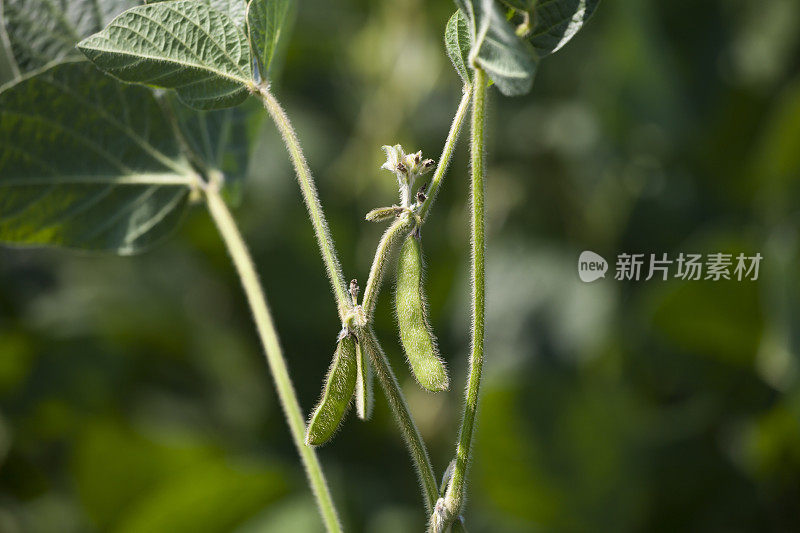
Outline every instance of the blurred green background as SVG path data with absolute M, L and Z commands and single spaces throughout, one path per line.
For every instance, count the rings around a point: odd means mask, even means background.
M 488 337 L 484 385 L 466 521 L 472 532 L 800 532 L 800 233 L 800 4 L 795 0 L 603 0 L 591 24 L 562 51 L 542 63 L 531 95 L 511 100 L 490 92 L 488 196 Z M 196 208 L 173 238 L 140 256 L 124 258 L 50 250 L 0 250 L 0 532 L 316 532 L 322 529 L 280 411 L 238 281 L 206 212 Z M 381 170 L 381 145 L 398 143 L 437 158 L 460 95 L 459 80 L 444 56 L 441 33 L 454 5 L 446 0 L 338 1 L 309 0 L 301 3 L 276 92 L 292 116 L 314 171 L 347 276 L 364 281 L 382 228 L 362 221 L 366 210 L 395 202 L 395 178 Z M 236 213 L 257 262 L 303 408 L 309 411 L 318 396 L 339 327 L 332 298 L 288 161 L 275 130 L 251 101 L 246 179 Z M 469 338 L 467 156 L 463 140 L 424 235 L 431 317 L 454 380 L 450 392 L 432 396 L 415 386 L 398 346 L 388 283 L 378 307 L 377 327 L 440 475 L 451 458 L 460 415 Z M 350 416 L 336 439 L 319 451 L 348 531 L 420 532 L 425 518 L 410 461 L 378 390 L 375 417 L 365 424 Z M 576 259 L 587 248 L 612 260 L 618 253 L 760 252 L 764 259 L 758 282 L 578 281 Z

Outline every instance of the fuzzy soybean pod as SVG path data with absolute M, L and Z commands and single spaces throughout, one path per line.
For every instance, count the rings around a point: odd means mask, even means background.
M 434 392 L 448 390 L 449 380 L 444 363 L 439 355 L 435 339 L 427 319 L 426 305 L 422 285 L 423 266 L 419 239 L 413 233 L 406 238 L 402 247 L 398 263 L 398 268 L 395 305 L 401 340 L 406 355 L 416 379 L 422 387 Z
M 319 446 L 326 443 L 334 434 L 341 423 L 353 397 L 356 383 L 357 365 L 355 339 L 348 334 L 338 342 L 337 348 L 323 388 L 321 397 L 311 416 L 308 426 L 305 441 L 308 446 Z

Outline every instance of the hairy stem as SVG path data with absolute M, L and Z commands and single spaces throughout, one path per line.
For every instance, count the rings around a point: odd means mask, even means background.
M 466 472 L 469 465 L 472 441 L 477 409 L 484 354 L 485 301 L 485 180 L 484 147 L 485 104 L 487 83 L 484 71 L 479 68 L 475 70 L 472 113 L 471 164 L 472 175 L 471 184 L 471 204 L 472 210 L 471 221 L 472 285 L 472 344 L 469 364 L 470 368 L 466 392 L 464 412 L 456 453 L 456 462 L 452 479 L 445 495 L 445 506 L 449 515 L 447 521 L 451 521 L 461 513 L 465 495 Z
M 291 381 L 271 315 L 250 254 L 231 214 L 216 188 L 212 186 L 206 188 L 206 199 L 209 211 L 229 252 L 239 276 L 249 303 L 257 329 L 276 388 L 293 440 L 305 467 L 306 473 L 327 531 L 340 533 L 342 529 L 320 464 L 314 450 L 304 444 L 305 421 Z
M 463 95 L 452 123 L 439 161 L 427 191 L 427 196 L 418 213 L 423 222 L 426 217 L 431 206 L 435 200 L 444 177 L 449 166 L 466 112 L 469 106 L 473 91 L 472 86 L 465 86 Z
M 362 305 L 368 322 L 371 322 L 385 270 L 386 265 L 391 254 L 394 244 L 411 229 L 414 223 L 414 218 L 405 213 L 395 220 L 384 233 L 377 248 L 368 279 L 363 298 Z
M 427 513 L 431 513 L 438 497 L 438 488 L 434 473 L 426 447 L 410 413 L 409 409 L 396 378 L 371 326 L 357 328 L 357 334 L 358 340 L 366 351 L 374 368 L 387 397 L 391 410 L 397 422 L 416 468 L 422 491 Z
M 265 107 L 279 131 L 287 147 L 301 190 L 326 268 L 337 302 L 337 306 L 340 317 L 343 323 L 352 308 L 352 301 L 349 295 L 335 249 L 312 175 L 304 156 L 298 139 L 289 119 L 285 112 L 273 95 L 265 87 L 260 87 L 258 93 Z

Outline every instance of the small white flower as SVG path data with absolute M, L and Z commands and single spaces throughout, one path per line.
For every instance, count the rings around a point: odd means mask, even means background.
M 385 169 L 393 173 L 398 173 L 398 166 L 406 157 L 400 144 L 393 146 L 385 145 L 381 148 L 386 152 L 387 161 L 381 166 L 381 169 Z
M 423 159 L 421 150 L 415 153 L 406 154 L 400 144 L 392 146 L 385 145 L 381 148 L 386 152 L 387 161 L 380 167 L 396 174 L 401 181 L 407 179 L 411 184 L 418 177 L 432 170 L 435 162 L 431 159 Z
M 381 148 L 386 152 L 387 161 L 380 167 L 395 174 L 397 178 L 400 197 L 400 205 L 407 208 L 411 207 L 412 197 L 411 189 L 414 185 L 416 179 L 433 169 L 435 165 L 433 159 L 423 159 L 421 150 L 419 152 L 406 154 L 400 144 L 392 146 L 386 145 Z

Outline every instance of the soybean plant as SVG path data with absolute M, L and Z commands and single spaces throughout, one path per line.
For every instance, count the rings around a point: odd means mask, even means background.
M 288 36 L 293 11 L 292 0 L 76 0 L 60 3 L 37 0 L 0 0 L 0 207 L 0 240 L 11 245 L 58 246 L 128 255 L 140 252 L 169 235 L 191 204 L 204 204 L 213 219 L 241 280 L 288 425 L 328 532 L 343 530 L 314 447 L 330 441 L 354 399 L 358 418 L 368 420 L 373 405 L 372 380 L 377 377 L 408 449 L 419 478 L 429 531 L 464 530 L 465 489 L 478 403 L 484 353 L 485 289 L 485 129 L 487 88 L 491 82 L 506 97 L 529 93 L 539 61 L 569 42 L 595 10 L 598 0 L 460 0 L 444 31 L 445 50 L 462 81 L 464 90 L 437 163 L 397 146 L 386 146 L 386 168 L 397 177 L 400 203 L 368 212 L 366 220 L 391 223 L 378 244 L 361 299 L 358 282 L 346 283 L 311 171 L 289 117 L 273 93 L 272 66 Z M 253 262 L 225 199 L 237 181 L 238 168 L 225 156 L 229 146 L 243 143 L 243 112 L 236 107 L 250 97 L 259 100 L 283 137 L 335 297 L 341 328 L 319 402 L 306 424 Z M 471 157 L 472 337 L 463 419 L 452 460 L 438 484 L 428 453 L 384 351 L 372 327 L 377 298 L 394 250 L 400 245 L 395 301 L 401 343 L 416 381 L 428 391 L 447 391 L 450 381 L 429 322 L 423 290 L 422 229 L 448 169 L 463 121 L 471 107 Z

